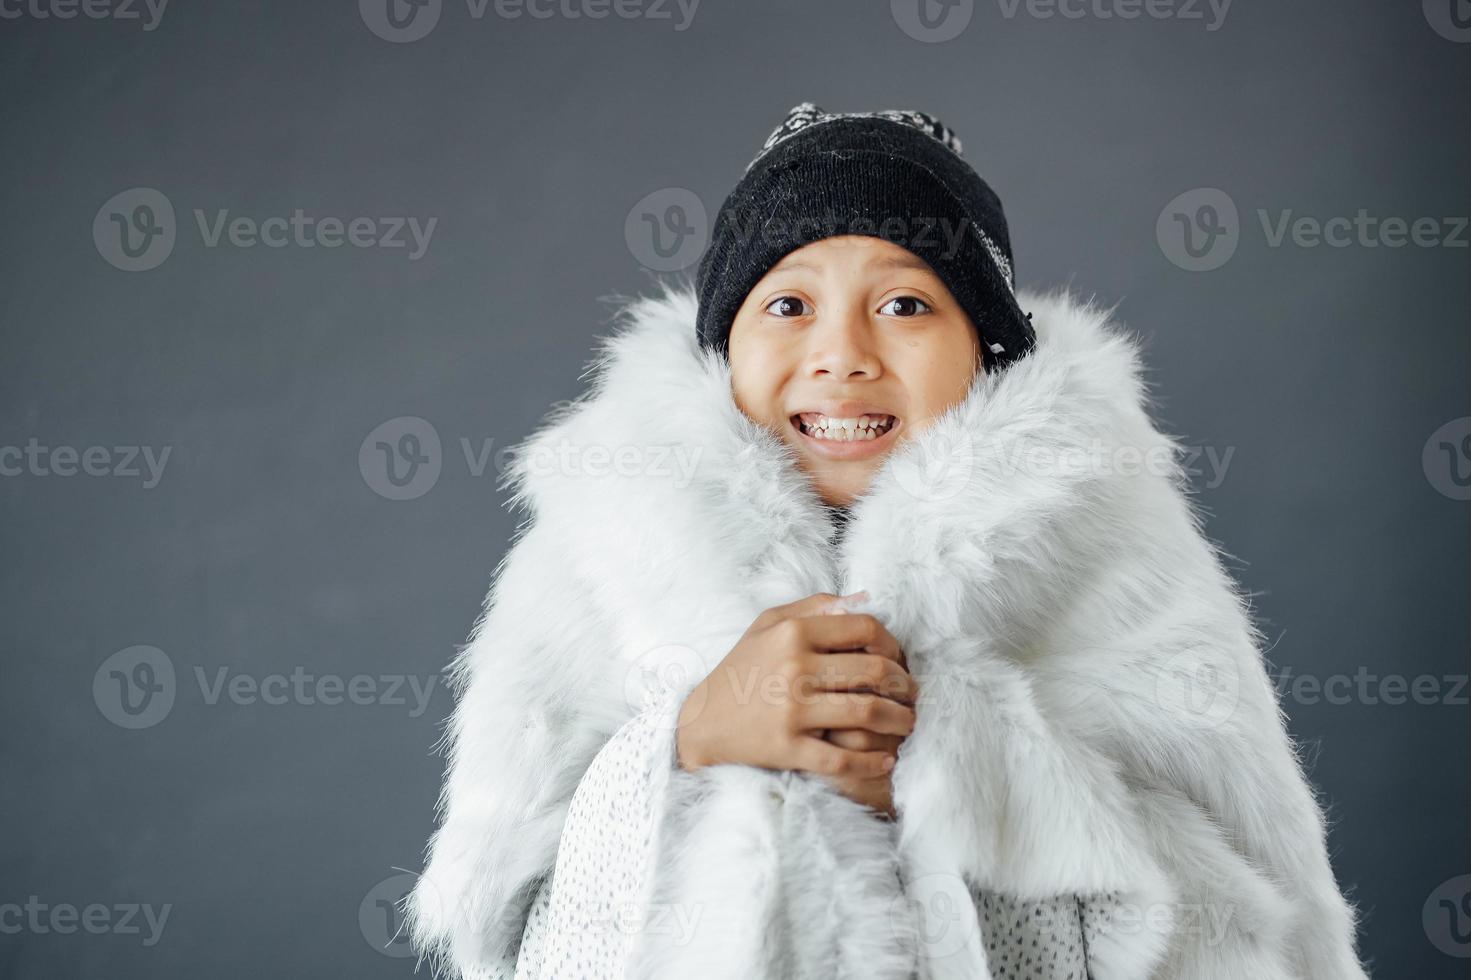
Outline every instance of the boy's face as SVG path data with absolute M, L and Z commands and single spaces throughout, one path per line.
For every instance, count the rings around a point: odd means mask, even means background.
M 929 265 L 909 250 L 877 237 L 849 235 L 818 240 L 788 254 L 750 291 L 733 321 L 728 343 L 734 396 L 742 412 L 777 432 L 795 450 L 800 464 L 826 503 L 846 506 L 863 493 L 889 453 L 903 441 L 913 437 L 965 396 L 977 373 L 983 371 L 978 335 L 964 311 Z

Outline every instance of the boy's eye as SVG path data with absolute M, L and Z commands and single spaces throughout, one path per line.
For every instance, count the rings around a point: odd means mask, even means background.
M 782 296 L 771 302 L 766 308 L 765 312 L 780 317 L 794 317 L 812 314 L 812 308 L 797 296 Z
M 925 312 L 930 312 L 931 308 L 922 300 L 913 296 L 900 296 L 890 301 L 880 308 L 880 312 L 899 317 L 911 317 L 919 315 Z

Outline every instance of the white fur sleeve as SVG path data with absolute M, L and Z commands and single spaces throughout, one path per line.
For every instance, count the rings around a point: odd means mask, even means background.
M 910 980 L 915 968 L 917 939 L 914 912 L 902 886 L 894 826 L 842 795 L 820 778 L 741 765 L 718 765 L 692 773 L 675 768 L 660 793 L 644 905 L 679 927 L 645 932 L 632 950 L 628 976 L 639 980 L 701 978 L 740 980 L 755 977 L 808 978 L 861 976 L 875 980 Z
M 550 871 L 570 799 L 585 770 L 610 733 L 587 719 L 586 692 L 597 688 L 595 651 L 603 635 L 587 598 L 577 592 L 552 524 L 542 521 L 527 527 L 502 560 L 469 644 L 458 654 L 449 671 L 458 698 L 443 739 L 449 759 L 439 803 L 440 825 L 428 844 L 425 870 L 403 906 L 416 950 L 430 959 L 437 974 L 475 978 L 491 975 L 514 957 L 537 886 Z
M 1218 977 L 1290 977 L 1294 980 L 1363 980 L 1366 974 L 1355 953 L 1356 913 L 1337 885 L 1327 852 L 1325 815 L 1307 779 L 1255 642 L 1244 624 L 1227 621 L 1207 630 L 1191 624 L 1151 638 L 1152 645 L 1179 651 L 1167 660 L 1131 669 L 1102 657 L 1092 678 L 1078 670 L 1068 681 L 1080 697 L 1087 696 L 1092 723 L 1110 734 L 1111 751 L 1137 782 L 1142 819 L 1161 861 L 1181 884 L 1180 909 L 1194 920 L 1180 923 L 1193 942 L 1176 945 L 1170 965 L 1183 975 Z

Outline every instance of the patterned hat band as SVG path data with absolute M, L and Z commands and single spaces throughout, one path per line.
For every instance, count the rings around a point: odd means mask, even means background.
M 768 136 L 759 153 L 746 167 L 746 173 L 779 142 L 813 125 L 843 119 L 884 119 L 909 126 L 934 138 L 961 157 L 963 149 L 961 141 L 951 129 L 929 114 L 912 110 L 887 110 L 870 113 L 829 113 L 810 102 L 803 102 L 791 109 L 783 121 Z

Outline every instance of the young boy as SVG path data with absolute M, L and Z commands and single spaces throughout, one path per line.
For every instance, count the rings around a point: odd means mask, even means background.
M 531 517 L 500 567 L 471 642 L 452 667 L 460 698 L 445 737 L 451 757 L 426 871 L 405 904 L 417 946 L 448 973 L 468 977 L 843 977 L 1335 980 L 1365 976 L 1354 952 L 1354 919 L 1327 862 L 1323 819 L 1283 727 L 1245 605 L 1191 512 L 1175 444 L 1148 419 L 1135 344 L 1099 311 L 1063 295 L 1016 294 L 1003 210 L 946 126 L 918 112 L 836 116 L 804 103 L 775 130 L 720 212 L 694 295 L 681 289 L 635 303 L 602 352 L 594 385 L 520 448 L 509 480 Z

